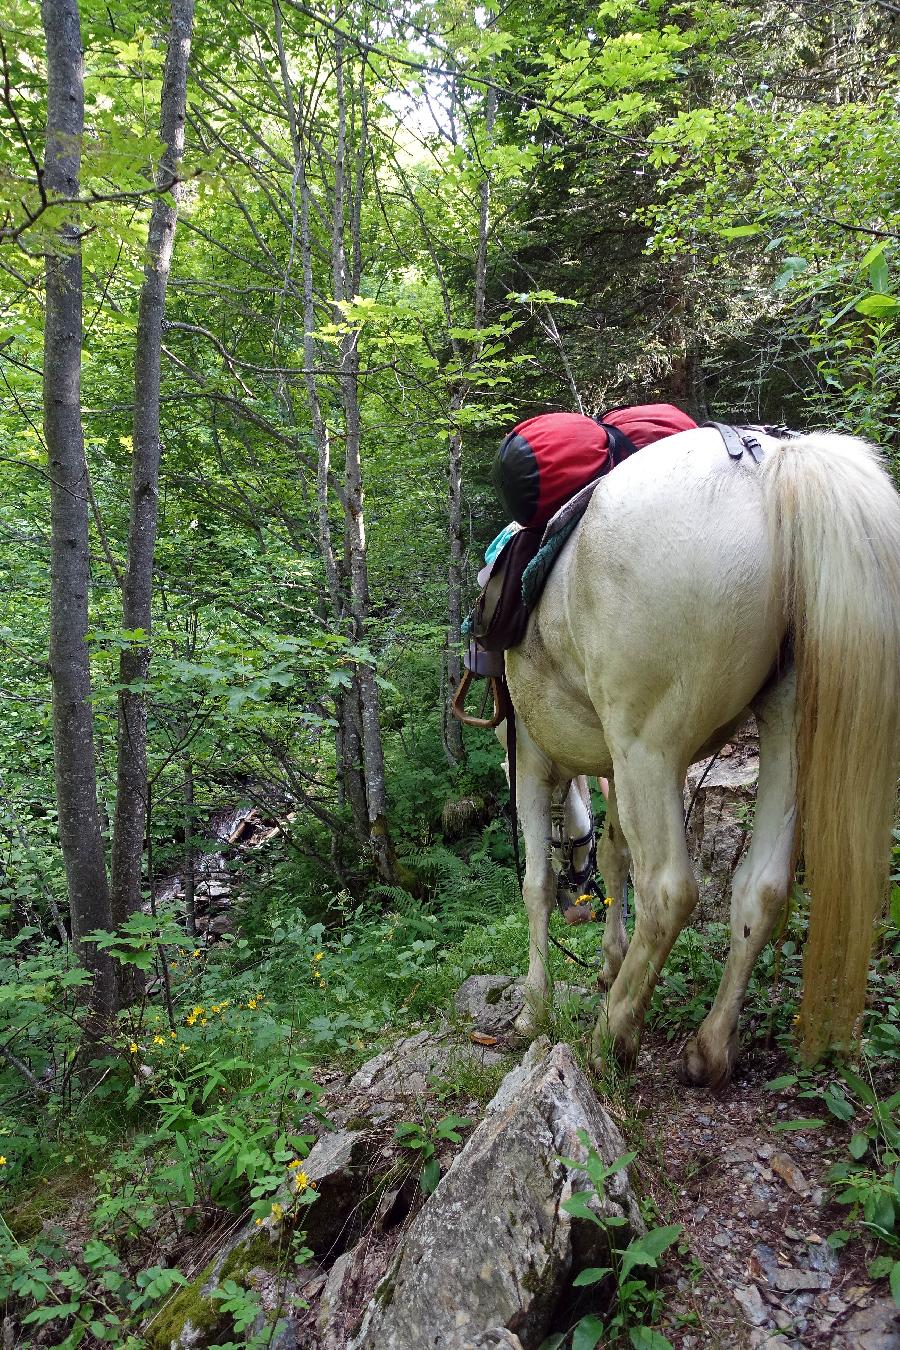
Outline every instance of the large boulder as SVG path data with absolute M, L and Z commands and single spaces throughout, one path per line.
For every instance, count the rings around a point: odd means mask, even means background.
M 545 1037 L 534 1043 L 521 1064 L 507 1074 L 481 1122 L 409 1229 L 392 1264 L 367 1307 L 351 1350 L 469 1350 L 474 1345 L 516 1345 L 535 1350 L 550 1330 L 556 1305 L 569 1293 L 573 1276 L 587 1264 L 608 1264 L 608 1233 L 587 1220 L 572 1218 L 561 1205 L 576 1190 L 591 1190 L 586 1174 L 566 1166 L 561 1157 L 587 1160 L 580 1133 L 608 1164 L 626 1151 L 621 1135 L 565 1043 L 551 1048 Z M 618 1246 L 645 1231 L 624 1169 L 608 1180 L 606 1197 L 590 1201 L 598 1215 L 624 1217 L 626 1224 L 613 1230 Z

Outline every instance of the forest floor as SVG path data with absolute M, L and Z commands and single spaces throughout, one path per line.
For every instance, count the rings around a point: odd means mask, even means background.
M 869 1278 L 864 1242 L 854 1240 L 836 1252 L 825 1239 L 847 1223 L 847 1209 L 834 1203 L 826 1173 L 845 1156 L 851 1128 L 839 1121 L 805 1131 L 775 1132 L 773 1127 L 806 1112 L 792 1108 L 793 1088 L 774 1093 L 765 1084 L 790 1067 L 780 1050 L 751 1049 L 740 1063 L 733 1081 L 719 1093 L 686 1089 L 674 1077 L 671 1047 L 660 1037 L 646 1039 L 632 1083 L 631 1116 L 639 1124 L 640 1168 L 641 1179 L 666 1221 L 682 1223 L 689 1256 L 681 1256 L 681 1272 L 670 1270 L 660 1328 L 680 1350 L 702 1347 L 750 1347 L 784 1345 L 813 1350 L 826 1346 L 879 1347 L 900 1346 L 900 1330 L 884 1282 Z

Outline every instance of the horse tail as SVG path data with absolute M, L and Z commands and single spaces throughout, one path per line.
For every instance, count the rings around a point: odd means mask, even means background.
M 804 1055 L 812 1061 L 829 1045 L 849 1045 L 857 1034 L 864 1005 L 874 926 L 886 894 L 900 742 L 900 499 L 876 449 L 860 440 L 842 435 L 812 434 L 784 441 L 764 458 L 761 471 L 785 622 L 792 638 L 797 674 L 798 805 L 806 884 L 812 898 L 804 957 L 800 1030 Z

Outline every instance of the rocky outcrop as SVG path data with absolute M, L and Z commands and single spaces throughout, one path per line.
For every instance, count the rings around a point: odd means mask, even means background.
M 692 805 L 687 831 L 688 848 L 700 891 L 697 920 L 728 922 L 732 878 L 749 842 L 749 820 L 755 800 L 759 766 L 759 749 L 755 723 L 751 721 L 724 747 L 704 779 L 709 760 L 692 765 L 688 772 L 684 793 L 685 811 Z
M 472 975 L 464 982 L 455 995 L 454 1002 L 457 1014 L 472 1024 L 473 1028 L 479 1032 L 500 1037 L 510 1032 L 525 1003 L 524 979 L 500 975 Z M 591 997 L 584 988 L 557 981 L 554 985 L 553 994 L 554 1011 L 583 1016 L 587 1024 L 591 1023 L 595 1014 L 591 1004 Z
M 571 1217 L 561 1206 L 574 1191 L 591 1189 L 584 1173 L 569 1168 L 562 1158 L 587 1159 L 583 1137 L 608 1164 L 625 1153 L 624 1141 L 565 1044 L 550 1047 L 546 1039 L 535 1042 L 521 1064 L 507 1074 L 481 1122 L 433 1194 L 411 1224 L 394 1261 L 367 1307 L 352 1350 L 467 1350 L 474 1345 L 537 1348 L 551 1327 L 554 1311 L 583 1265 L 605 1264 L 607 1233 L 595 1224 Z M 627 1224 L 614 1230 L 621 1246 L 644 1228 L 624 1169 L 609 1179 L 607 1197 L 590 1201 L 597 1214 L 624 1218 Z

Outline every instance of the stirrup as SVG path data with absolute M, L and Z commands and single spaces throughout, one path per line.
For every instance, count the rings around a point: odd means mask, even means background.
M 465 699 L 474 677 L 473 671 L 466 669 L 450 704 L 450 709 L 454 717 L 463 724 L 485 729 L 493 729 L 500 725 L 507 716 L 506 702 L 504 695 L 502 676 L 488 676 L 490 690 L 493 700 L 493 714 L 490 718 L 468 714 L 465 709 Z M 480 709 L 483 715 L 487 701 L 487 690 Z

